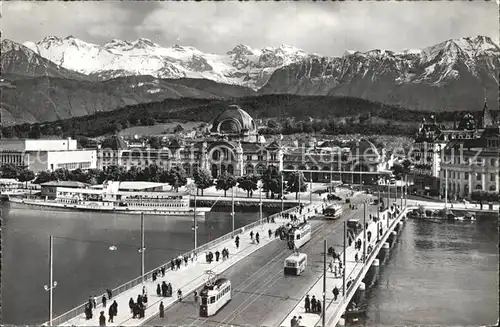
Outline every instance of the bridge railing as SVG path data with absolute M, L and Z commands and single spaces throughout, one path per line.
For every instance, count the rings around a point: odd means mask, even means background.
M 403 215 L 407 213 L 410 207 L 405 207 L 400 213 L 390 224 L 384 235 L 376 245 L 367 257 L 365 262 L 361 271 L 359 271 L 355 279 L 350 285 L 350 287 L 346 289 L 346 293 L 339 303 L 336 307 L 335 310 L 326 323 L 326 326 L 322 327 L 331 326 L 340 317 L 345 309 L 345 307 L 353 297 L 354 293 L 365 276 L 373 261 L 375 260 L 376 256 L 389 236 L 390 235 L 389 231 L 393 232 L 392 231 L 395 226 L 399 221 Z M 325 309 L 326 311 L 335 303 L 332 299 Z M 317 325 L 317 326 L 321 326 L 321 320 Z M 351 276 L 354 271 L 354 268 L 349 276 Z M 347 275 L 346 278 L 347 281 Z
M 216 239 L 202 245 L 184 254 L 190 257 L 195 254 L 201 253 L 240 234 L 244 233 L 247 230 L 262 225 L 267 217 L 266 217 L 261 220 L 260 219 L 247 225 L 237 229 Z M 84 313 L 86 302 L 54 318 L 52 324 L 55 326 L 60 325 Z M 112 290 L 113 297 L 125 292 L 142 283 L 142 277 L 140 276 L 117 287 Z M 144 281 L 152 278 L 153 272 L 157 271 L 164 266 L 168 272 L 170 269 L 169 261 L 144 274 Z M 268 216 L 270 218 L 277 218 L 282 213 L 286 213 L 294 211 L 298 207 L 295 207 L 284 210 L 283 212 L 276 213 Z M 97 298 L 99 299 L 106 294 L 104 293 Z M 44 325 L 48 325 L 47 321 Z

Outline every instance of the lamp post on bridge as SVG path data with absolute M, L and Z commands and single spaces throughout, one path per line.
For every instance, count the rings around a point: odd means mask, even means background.
M 192 193 L 194 197 L 194 202 L 193 221 L 193 225 L 191 229 L 192 230 L 194 234 L 193 238 L 194 240 L 194 249 L 198 248 L 197 247 L 197 231 L 198 227 L 197 220 L 197 187 L 195 183 L 191 183 L 186 186 L 186 188 L 190 194 Z M 234 216 L 233 218 L 233 232 L 234 230 Z
M 44 289 L 49 292 L 49 326 L 53 326 L 53 291 L 56 287 L 58 282 L 53 280 L 53 237 L 51 234 L 49 237 L 49 283 L 48 285 L 44 285 Z
M 262 207 L 262 189 L 263 185 L 262 180 L 259 180 L 257 184 L 257 186 L 259 190 L 259 217 L 261 224 L 263 223 L 262 218 L 263 220 Z

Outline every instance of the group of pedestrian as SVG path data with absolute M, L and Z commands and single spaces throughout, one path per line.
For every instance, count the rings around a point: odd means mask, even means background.
M 291 327 L 297 327 L 301 326 L 302 320 L 302 316 L 299 316 L 298 319 L 295 315 L 291 320 Z
M 157 296 L 166 297 L 171 297 L 172 295 L 172 286 L 169 282 L 168 285 L 164 280 L 161 285 L 159 284 L 157 284 L 156 291 Z
M 153 272 L 152 277 L 153 282 L 155 282 L 160 274 L 163 277 L 165 277 L 166 270 L 165 266 L 164 266 L 157 270 L 158 271 Z
M 172 272 L 173 271 L 175 270 L 179 270 L 183 262 L 186 267 L 188 264 L 189 258 L 187 255 L 181 256 L 183 255 L 179 255 L 177 258 L 173 258 L 170 263 Z
M 138 318 L 144 318 L 145 316 L 145 311 L 147 303 L 147 295 L 145 299 L 141 294 L 139 294 L 135 303 L 133 299 L 134 298 L 130 298 L 129 303 L 129 307 L 131 311 L 133 319 Z M 146 300 L 146 302 L 143 301 Z
M 314 313 L 321 314 L 322 307 L 321 302 L 321 301 L 316 299 L 314 294 L 310 300 L 309 295 L 306 295 L 305 302 L 305 312 L 308 313 Z
M 251 241 L 256 243 L 259 244 L 260 240 L 260 236 L 259 232 L 256 232 L 254 236 L 254 234 L 252 230 L 250 233 Z M 255 239 L 254 237 L 255 235 Z

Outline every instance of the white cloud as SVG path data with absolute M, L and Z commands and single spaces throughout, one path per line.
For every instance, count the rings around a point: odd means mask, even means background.
M 421 48 L 452 38 L 477 35 L 486 35 L 498 40 L 498 5 L 494 2 L 466 2 L 462 1 L 416 2 L 362 2 L 356 1 L 334 2 L 136 2 L 30 2 L 12 1 L 3 3 L 3 17 L 2 22 L 3 36 L 18 41 L 38 40 L 48 35 L 65 36 L 70 34 L 89 42 L 104 43 L 113 38 L 134 39 L 145 37 L 165 46 L 177 43 L 194 46 L 203 51 L 224 53 L 240 42 L 255 48 L 288 44 L 312 52 L 328 55 L 340 55 L 347 49 L 365 51 L 375 48 L 379 48 L 398 51 L 407 48 Z

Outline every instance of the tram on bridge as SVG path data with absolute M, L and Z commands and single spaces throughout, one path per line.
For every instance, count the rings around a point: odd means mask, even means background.
M 324 215 L 326 219 L 339 219 L 343 213 L 343 211 L 342 206 L 338 205 L 331 205 L 324 209 Z
M 294 275 L 298 276 L 303 272 L 304 272 L 307 265 L 307 254 L 303 253 L 295 252 L 284 260 L 284 274 L 287 275 Z
M 288 247 L 293 250 L 298 249 L 305 244 L 311 239 L 311 226 L 308 222 L 304 222 L 292 228 L 288 231 Z
M 200 303 L 200 316 L 205 317 L 209 317 L 214 315 L 228 303 L 231 299 L 231 283 L 228 279 L 224 278 L 219 278 L 214 283 L 206 284 L 204 289 L 200 293 L 201 302 Z

